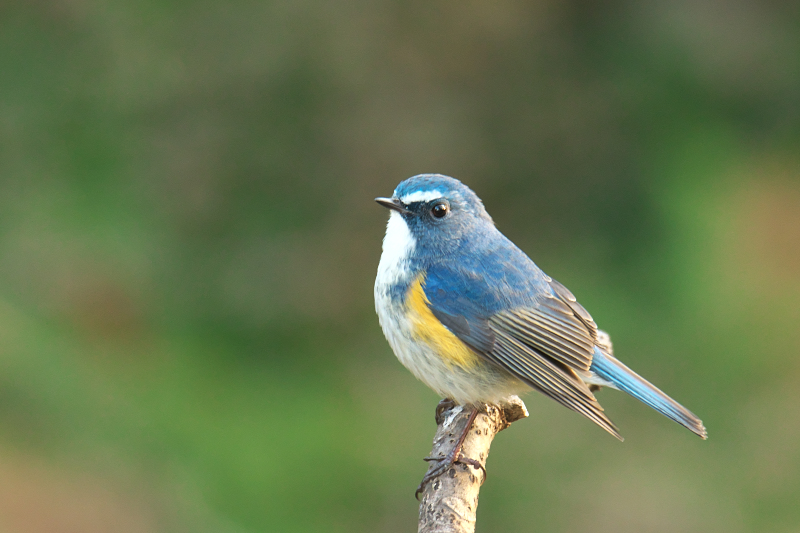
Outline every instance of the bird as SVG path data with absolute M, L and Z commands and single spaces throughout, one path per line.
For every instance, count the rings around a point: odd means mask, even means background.
M 586 417 L 620 440 L 624 440 L 593 394 L 602 385 L 625 392 L 706 440 L 707 431 L 699 418 L 614 357 L 609 339 L 566 287 L 543 272 L 522 250 L 498 230 L 479 197 L 459 180 L 440 174 L 419 174 L 401 182 L 390 197 L 377 197 L 374 201 L 390 210 L 374 287 L 375 305 L 381 328 L 396 357 L 417 378 L 449 402 L 472 409 L 464 433 L 438 469 L 430 470 L 417 490 L 417 497 L 425 484 L 455 462 L 477 463 L 460 455 L 459 449 L 482 404 L 504 405 L 511 397 L 533 389 Z

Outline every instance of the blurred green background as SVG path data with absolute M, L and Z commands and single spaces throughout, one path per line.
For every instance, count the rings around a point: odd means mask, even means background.
M 415 173 L 442 172 L 462 179 L 480 195 L 499 227 L 547 272 L 570 288 L 614 339 L 616 355 L 702 417 L 711 437 L 703 441 L 621 393 L 602 391 L 598 397 L 627 440 L 621 444 L 593 424 L 536 394 L 525 397 L 532 416 L 497 437 L 478 515 L 479 531 L 800 532 L 800 10 L 797 3 L 747 0 L 730 2 L 384 1 L 375 2 L 0 0 L 0 531 L 5 532 L 414 532 L 418 507 L 412 493 L 425 470 L 437 397 L 400 366 L 382 337 L 373 308 L 372 289 L 387 212 L 372 202 Z

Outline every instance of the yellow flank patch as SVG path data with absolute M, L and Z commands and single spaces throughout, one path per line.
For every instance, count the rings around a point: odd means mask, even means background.
M 418 277 L 410 286 L 406 296 L 406 302 L 408 317 L 412 322 L 414 336 L 430 345 L 443 359 L 449 366 L 456 365 L 466 368 L 474 367 L 478 362 L 478 356 L 466 345 L 444 326 L 434 315 L 429 307 L 430 302 L 423 291 L 424 279 L 424 274 Z

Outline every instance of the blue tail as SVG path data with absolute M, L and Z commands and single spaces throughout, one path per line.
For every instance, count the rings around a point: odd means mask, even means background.
M 615 358 L 599 348 L 595 346 L 592 364 L 590 370 L 598 376 L 620 390 L 625 392 L 693 432 L 703 439 L 707 439 L 707 432 L 700 419 L 688 410 L 631 370 Z

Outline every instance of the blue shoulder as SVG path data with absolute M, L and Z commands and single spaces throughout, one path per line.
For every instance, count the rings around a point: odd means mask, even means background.
M 426 270 L 425 292 L 433 308 L 458 316 L 486 319 L 498 312 L 519 307 L 535 305 L 544 295 L 551 293 L 546 276 L 527 255 L 498 232 L 489 239 L 483 240 L 489 244 L 478 243 L 465 250 L 455 258 L 451 258 L 430 264 Z

